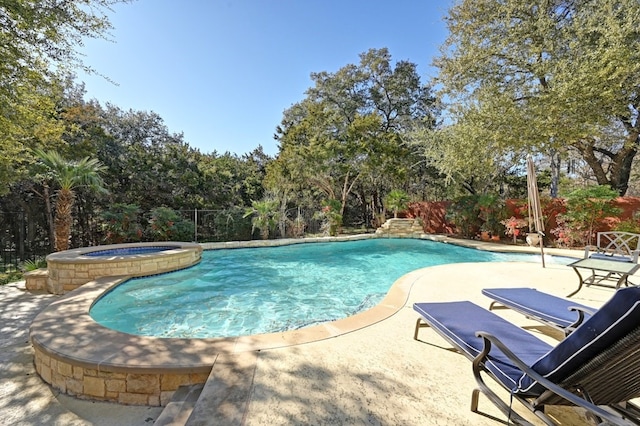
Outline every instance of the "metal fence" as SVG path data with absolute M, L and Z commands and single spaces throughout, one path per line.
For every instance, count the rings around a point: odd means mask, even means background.
M 53 249 L 49 238 L 48 226 L 44 211 L 33 214 L 23 211 L 12 211 L 10 212 L 0 212 L 0 272 L 16 270 L 26 261 L 43 258 Z M 180 238 L 198 242 L 242 241 L 260 238 L 259 231 L 252 229 L 252 216 L 245 217 L 245 210 L 240 208 L 224 210 L 183 210 L 179 211 L 182 218 L 193 224 L 192 231 Z M 294 220 L 299 214 L 302 219 L 304 234 L 321 234 L 321 221 L 314 217 L 314 211 L 292 209 L 287 212 L 287 218 L 277 225 L 269 237 L 297 237 Z M 106 243 L 104 237 L 99 230 L 99 226 L 89 226 L 92 232 L 82 232 L 81 225 L 76 222 L 71 240 L 73 245 L 97 245 Z M 95 224 L 99 219 L 91 218 L 87 221 Z
M 17 269 L 20 264 L 26 261 L 44 257 L 50 252 L 50 245 L 47 231 L 40 226 L 42 217 L 31 217 L 27 212 L 21 211 L 14 212 L 0 212 L 0 272 L 5 272 Z
M 191 221 L 194 225 L 193 242 L 241 241 L 259 238 L 258 230 L 252 230 L 252 216 L 244 217 L 244 210 L 181 210 L 182 217 Z M 280 237 L 296 237 L 295 231 L 294 220 L 298 213 L 295 209 L 289 209 L 287 213 L 287 217 L 282 224 L 277 224 L 271 235 L 276 234 Z M 321 232 L 321 220 L 314 218 L 314 211 L 300 211 L 305 233 L 317 234 Z

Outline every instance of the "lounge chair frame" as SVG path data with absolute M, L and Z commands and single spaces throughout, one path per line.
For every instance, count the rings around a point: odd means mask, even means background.
M 638 425 L 640 422 L 630 420 L 640 414 L 640 410 L 630 403 L 627 407 L 608 403 L 613 413 L 599 406 L 598 401 L 625 401 L 638 396 L 624 391 L 620 396 L 615 393 L 616 389 L 621 389 L 620 383 L 638 379 L 634 373 L 630 374 L 626 363 L 630 356 L 640 362 L 639 349 L 636 344 L 640 338 L 640 328 L 637 328 L 634 332 L 588 363 L 559 385 L 548 380 L 533 370 L 521 360 L 495 336 L 485 332 L 477 332 L 478 337 L 483 337 L 484 349 L 472 362 L 473 373 L 479 388 L 474 389 L 472 395 L 471 412 L 483 414 L 478 410 L 480 391 L 506 416 L 517 424 L 533 425 L 513 411 L 484 381 L 481 373 L 493 374 L 483 367 L 493 344 L 497 347 L 521 370 L 547 389 L 539 398 L 529 399 L 516 394 L 511 394 L 546 424 L 552 426 L 558 425 L 543 412 L 548 405 L 575 405 L 586 409 L 598 424 L 629 425 Z M 612 374 L 597 374 L 597 380 L 593 380 L 593 371 L 604 368 L 609 365 L 613 365 L 619 368 L 606 370 Z M 616 412 L 631 418 L 621 418 Z M 635 341 L 635 345 L 628 344 Z M 573 389 L 571 393 L 567 388 Z
M 640 326 L 635 328 L 604 350 L 582 363 L 567 377 L 559 383 L 551 381 L 534 370 L 523 361 L 496 336 L 486 331 L 476 331 L 475 336 L 482 338 L 482 349 L 477 355 L 462 346 L 458 336 L 448 335 L 442 328 L 442 324 L 438 318 L 427 320 L 422 315 L 416 322 L 414 337 L 417 341 L 420 328 L 431 327 L 455 348 L 472 361 L 472 370 L 477 386 L 472 392 L 471 411 L 493 418 L 479 410 L 479 394 L 483 394 L 511 421 L 518 425 L 531 425 L 531 423 L 517 413 L 485 383 L 484 377 L 488 376 L 492 378 L 547 425 L 558 425 L 545 412 L 545 407 L 552 405 L 575 405 L 584 408 L 597 424 L 626 426 L 633 425 L 640 425 L 640 409 L 629 403 L 620 403 L 640 396 L 640 381 L 638 374 L 640 367 Z M 510 363 L 537 383 L 543 388 L 529 394 L 516 393 L 511 389 L 486 366 L 491 357 L 490 353 L 493 345 L 507 358 Z M 508 333 L 520 331 L 531 338 L 529 333 L 513 325 Z M 495 314 L 486 311 L 491 317 L 496 318 Z M 428 322 L 435 319 L 434 327 Z

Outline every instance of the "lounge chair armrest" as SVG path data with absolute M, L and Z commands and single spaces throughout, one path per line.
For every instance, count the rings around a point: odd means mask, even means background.
M 574 311 L 579 313 L 580 314 L 584 314 L 593 315 L 596 311 L 596 309 L 586 309 L 583 307 L 574 306 L 570 306 L 568 309 L 571 311 Z
M 599 407 L 584 399 L 570 392 L 558 385 L 552 382 L 533 370 L 519 358 L 496 337 L 489 333 L 482 331 L 476 331 L 477 336 L 483 338 L 483 349 L 479 355 L 473 360 L 474 369 L 484 362 L 488 355 L 493 345 L 505 355 L 524 373 L 536 381 L 549 391 L 563 398 L 572 403 L 589 411 L 595 415 L 612 423 L 618 425 L 635 425 L 635 424 Z
M 571 306 L 567 308 L 572 312 L 577 312 L 577 317 L 573 323 L 564 329 L 565 336 L 567 336 L 575 330 L 579 326 L 584 322 L 586 314 L 590 316 L 594 314 L 595 310 L 586 309 L 583 307 Z
M 631 261 L 634 263 L 638 263 L 639 258 L 640 250 L 634 250 L 630 253 L 631 257 Z

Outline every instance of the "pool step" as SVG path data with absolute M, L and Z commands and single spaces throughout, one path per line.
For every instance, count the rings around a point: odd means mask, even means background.
M 154 423 L 154 426 L 184 426 L 192 412 L 201 393 L 204 386 L 204 384 L 197 384 L 195 385 L 178 387 L 171 400 L 166 406 L 158 418 Z
M 245 416 L 253 387 L 253 382 L 259 351 L 247 352 L 219 354 L 216 358 L 210 374 L 205 384 L 179 388 L 175 393 L 171 401 L 165 408 L 153 426 L 198 426 L 221 425 L 241 425 Z
M 191 415 L 187 421 L 186 426 L 233 425 L 241 425 L 245 417 L 253 387 L 253 381 L 259 352 L 249 352 L 218 354 L 210 374 Z

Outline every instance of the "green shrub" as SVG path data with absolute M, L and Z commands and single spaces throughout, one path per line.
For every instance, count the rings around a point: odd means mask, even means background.
M 47 267 L 47 263 L 46 258 L 42 257 L 37 258 L 25 261 L 22 266 L 23 271 L 27 272 L 36 270 L 38 269 Z
M 342 223 L 343 218 L 340 212 L 341 205 L 339 201 L 334 199 L 332 199 L 323 201 L 321 211 L 315 213 L 313 217 L 314 219 L 322 221 L 321 230 L 325 235 L 335 236 L 339 233 Z
M 478 195 L 474 194 L 459 197 L 453 201 L 447 210 L 446 219 L 455 225 L 458 233 L 466 237 L 475 237 L 479 230 L 486 231 L 496 236 L 503 235 L 505 228 L 501 221 L 507 218 L 507 213 L 504 200 L 496 194 L 486 194 Z
M 618 192 L 607 186 L 599 185 L 572 191 L 566 197 L 566 207 L 567 211 L 562 215 L 558 216 L 558 221 L 559 227 L 552 231 L 558 238 L 561 233 L 565 239 L 567 244 L 590 245 L 594 236 L 595 232 L 602 224 L 603 220 L 607 217 L 615 216 L 620 213 L 620 209 L 613 205 L 613 201 L 618 197 Z
M 614 231 L 635 233 L 640 234 L 640 211 L 634 211 L 631 216 L 631 218 L 618 222 L 613 228 Z
M 0 285 L 4 285 L 12 282 L 19 281 L 23 279 L 23 275 L 21 271 L 8 271 L 10 272 L 0 273 Z
M 477 203 L 479 212 L 479 216 L 482 222 L 481 229 L 483 231 L 490 232 L 492 235 L 497 236 L 503 235 L 505 231 L 505 225 L 501 222 L 507 218 L 507 213 L 504 200 L 496 194 L 482 194 L 477 199 Z
M 150 214 L 149 225 L 147 232 L 152 241 L 192 241 L 194 236 L 194 225 L 191 221 L 182 219 L 177 212 L 170 208 L 164 207 L 160 207 L 152 210 Z
M 472 237 L 476 235 L 482 223 L 480 216 L 480 207 L 478 204 L 478 195 L 467 195 L 456 198 L 447 209 L 446 220 L 452 223 L 456 226 L 457 232 L 466 237 Z
M 107 210 L 101 213 L 101 217 L 104 222 L 102 225 L 102 230 L 105 236 L 105 242 L 112 244 L 140 241 L 143 235 L 143 226 L 139 223 L 140 217 L 140 209 L 137 205 L 117 203 Z

